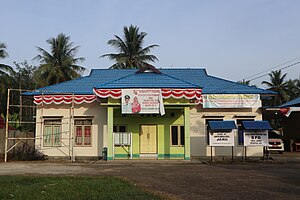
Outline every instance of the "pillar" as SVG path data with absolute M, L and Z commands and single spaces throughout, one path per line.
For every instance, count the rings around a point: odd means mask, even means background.
M 185 134 L 185 138 L 184 155 L 184 159 L 186 160 L 190 160 L 190 108 L 188 107 L 184 107 L 184 122 Z
M 107 130 L 108 135 L 108 139 L 107 143 L 108 147 L 107 158 L 108 160 L 112 160 L 113 158 L 113 149 L 114 145 L 113 138 L 113 107 L 108 107 L 107 110 L 107 122 L 108 132 Z

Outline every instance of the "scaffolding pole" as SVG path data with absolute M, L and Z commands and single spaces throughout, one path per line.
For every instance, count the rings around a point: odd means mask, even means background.
M 37 146 L 36 143 L 37 140 L 40 140 L 40 149 L 41 151 L 43 146 L 44 128 L 44 99 L 44 90 L 42 93 L 42 100 L 41 105 L 24 105 L 22 98 L 22 92 L 32 92 L 36 90 L 9 89 L 8 88 L 7 97 L 7 108 L 6 115 L 5 138 L 5 151 L 4 162 L 8 162 L 8 153 L 21 142 L 24 140 L 34 140 L 35 146 Z M 9 120 L 10 107 L 15 107 L 19 108 L 19 124 L 35 124 L 34 131 L 35 132 L 34 137 L 9 137 L 9 123 L 16 122 Z M 69 156 L 71 161 L 75 161 L 74 148 L 75 141 L 74 132 L 74 125 L 75 127 L 74 120 L 74 110 L 75 104 L 74 100 L 75 98 L 73 93 L 69 94 L 63 93 L 65 95 L 72 95 L 72 100 L 70 110 L 70 117 L 63 117 L 62 119 L 69 119 L 69 127 L 67 131 L 61 131 L 61 133 L 69 133 L 69 138 L 65 138 L 61 137 L 61 146 L 52 146 L 62 152 L 61 147 L 66 147 L 69 151 Z M 35 121 L 24 121 L 23 114 L 23 108 L 33 108 L 32 112 L 33 118 L 34 114 L 38 115 L 38 110 L 40 110 L 40 114 L 39 119 L 35 117 Z M 10 104 L 10 101 L 14 101 L 9 97 L 12 95 L 12 91 L 18 91 L 20 95 L 19 100 L 20 101 L 18 105 Z M 17 140 L 17 142 L 10 147 L 9 146 L 9 140 Z M 40 129 L 39 133 L 40 137 L 37 136 L 38 133 L 36 125 L 38 124 L 40 125 Z M 65 144 L 62 140 L 65 139 L 69 139 L 69 145 Z M 64 123 L 58 124 L 68 124 L 68 122 Z M 62 153 L 66 155 L 63 151 Z
M 10 89 L 8 89 L 7 101 L 7 105 L 6 118 L 6 123 L 5 138 L 5 155 L 4 162 L 7 162 L 7 157 L 8 141 L 8 135 L 9 127 L 8 123 L 9 119 L 8 121 L 9 114 L 9 110 L 10 94 Z

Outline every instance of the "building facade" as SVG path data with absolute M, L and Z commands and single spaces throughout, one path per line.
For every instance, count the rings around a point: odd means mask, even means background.
M 113 70 L 101 69 L 93 70 L 89 76 L 38 89 L 36 92 L 24 94 L 33 96 L 38 107 L 36 115 L 37 124 L 36 129 L 36 147 L 46 155 L 56 157 L 70 157 L 74 159 L 81 157 L 102 157 L 103 148 L 107 148 L 107 159 L 140 159 L 144 158 L 165 159 L 182 159 L 189 160 L 193 157 L 220 156 L 237 156 L 243 156 L 245 152 L 242 121 L 262 121 L 261 106 L 261 95 L 273 95 L 272 92 L 257 88 L 236 83 L 208 75 L 204 69 L 157 69 L 150 66 L 137 70 Z M 233 130 L 234 138 L 233 148 L 219 146 L 212 148 L 209 142 L 209 121 L 234 121 L 237 128 Z M 263 156 L 263 146 L 247 147 L 247 156 Z

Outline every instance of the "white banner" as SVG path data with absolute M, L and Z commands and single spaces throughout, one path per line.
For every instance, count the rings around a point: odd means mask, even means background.
M 261 107 L 260 95 L 258 94 L 209 94 L 207 95 L 203 95 L 203 108 L 244 108 Z
M 268 146 L 268 131 L 266 130 L 264 131 L 255 132 L 245 131 L 244 134 L 244 146 Z
M 160 89 L 122 89 L 122 114 L 159 114 L 163 115 L 165 114 L 161 91 Z
M 229 132 L 210 132 L 209 137 L 210 146 L 234 146 L 234 136 L 233 131 Z

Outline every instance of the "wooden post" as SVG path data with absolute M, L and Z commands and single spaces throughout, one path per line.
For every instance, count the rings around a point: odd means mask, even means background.
M 74 149 L 75 139 L 74 134 L 75 136 L 74 132 L 74 128 L 75 130 L 74 125 L 74 105 L 75 107 L 74 103 L 74 99 L 75 97 L 73 93 L 72 98 L 72 109 L 71 128 L 72 143 L 71 146 L 72 144 L 71 149 L 72 157 L 72 161 L 75 162 Z
M 6 124 L 5 139 L 5 155 L 4 162 L 7 162 L 7 156 L 8 144 L 9 128 L 9 110 L 10 94 L 10 89 L 8 89 L 7 98 L 7 104 L 6 119 Z

